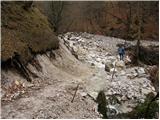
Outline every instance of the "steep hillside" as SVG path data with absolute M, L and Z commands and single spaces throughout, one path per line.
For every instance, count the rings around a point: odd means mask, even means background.
M 2 89 L 1 93 L 2 97 L 2 118 L 42 118 L 40 119 L 49 118 L 91 118 L 99 118 L 100 116 L 96 110 L 96 103 L 88 96 L 83 97 L 82 94 L 85 93 L 85 89 L 84 85 L 86 81 L 85 80 L 86 77 L 92 74 L 92 70 L 86 65 L 77 60 L 66 47 L 61 40 L 59 49 L 50 51 L 42 55 L 38 55 L 33 59 L 38 62 L 34 64 L 30 63 L 26 67 L 37 77 L 32 76 L 34 82 L 26 82 L 25 78 L 21 76 L 18 72 L 13 69 L 9 69 L 8 71 L 2 70 L 2 81 L 1 79 L 2 85 L 1 87 Z M 77 84 L 80 84 L 80 86 L 74 101 L 73 104 L 71 101 L 73 97 Z
M 139 24 L 138 16 L 141 15 L 142 17 L 142 39 L 147 40 L 158 40 L 158 23 L 159 25 L 158 18 L 158 1 L 142 1 L 138 2 L 132 1 L 81 1 L 48 1 L 46 2 L 42 1 L 40 2 L 36 2 L 36 3 L 48 17 L 50 20 L 52 24 L 57 25 L 57 31 L 61 33 L 64 32 L 64 33 L 69 31 L 72 32 L 84 32 L 91 33 L 100 34 L 108 36 L 112 36 L 121 38 L 126 39 L 136 39 L 136 36 L 137 28 Z M 56 17 L 52 15 L 54 14 L 58 14 L 58 16 Z M 138 8 L 139 4 L 141 6 Z
M 20 55 L 20 59 L 25 63 L 32 58 L 33 53 L 38 53 L 43 52 L 50 49 L 54 49 L 58 48 L 58 40 L 56 36 L 54 35 L 53 31 L 50 27 L 50 23 L 48 22 L 46 17 L 35 7 L 34 6 L 30 6 L 26 9 L 27 2 L 2 2 L 2 12 L 1 10 L 2 16 L 2 61 L 6 61 L 13 58 L 15 55 Z

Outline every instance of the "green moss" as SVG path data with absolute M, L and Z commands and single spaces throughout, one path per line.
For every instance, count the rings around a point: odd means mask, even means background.
M 43 52 L 50 49 L 54 49 L 58 48 L 58 40 L 56 36 L 54 35 L 53 31 L 50 27 L 50 25 L 46 17 L 35 7 L 32 8 L 28 10 L 28 11 L 23 8 L 24 4 L 24 2 L 2 2 L 2 13 L 1 11 L 2 19 L 2 61 L 5 61 L 10 58 L 14 56 L 14 52 L 16 52 L 21 55 L 22 61 L 27 62 L 31 57 L 32 56 L 29 50 L 30 47 L 32 51 L 32 52 L 36 53 L 39 52 Z
M 146 98 L 144 103 L 140 103 L 133 109 L 134 110 L 128 113 L 118 115 L 119 118 L 123 118 L 134 119 L 142 119 L 142 118 L 146 119 L 150 119 L 157 118 L 157 115 L 155 114 L 159 113 L 159 103 L 156 101 L 152 101 L 151 103 L 151 100 L 153 100 L 154 96 L 153 94 L 149 94 Z
M 154 98 L 153 95 L 149 94 L 145 100 L 145 102 L 140 104 L 138 104 L 138 107 L 137 105 L 134 111 L 134 117 L 139 118 L 143 118 L 150 119 L 155 118 L 156 112 L 160 113 L 159 112 L 159 103 L 158 105 L 157 101 L 155 101 L 151 102 L 152 99 Z

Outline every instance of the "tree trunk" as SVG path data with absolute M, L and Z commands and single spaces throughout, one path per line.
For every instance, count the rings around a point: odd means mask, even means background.
M 137 62 L 138 64 L 140 61 L 140 55 L 139 57 L 140 53 L 140 46 L 141 32 L 142 21 L 141 12 L 142 14 L 141 9 L 141 2 L 138 2 L 138 14 L 137 12 L 138 16 L 139 25 L 138 28 L 138 33 L 137 46 L 136 50 Z

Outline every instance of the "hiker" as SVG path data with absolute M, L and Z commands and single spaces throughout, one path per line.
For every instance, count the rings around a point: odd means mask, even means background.
M 118 51 L 120 58 L 120 60 L 123 60 L 125 53 L 124 47 L 121 45 L 120 47 L 119 45 Z

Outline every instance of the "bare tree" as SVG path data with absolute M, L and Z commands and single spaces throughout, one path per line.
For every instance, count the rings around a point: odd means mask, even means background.
M 130 1 L 126 2 L 116 1 L 118 2 L 108 2 L 110 1 L 104 2 L 105 1 L 94 2 L 88 1 L 90 2 L 72 2 L 56 1 L 52 1 L 52 4 L 50 4 L 52 8 L 52 17 L 51 22 L 54 26 L 55 32 L 60 32 L 68 30 L 73 31 L 84 31 L 88 32 L 93 33 L 99 32 L 105 35 L 109 35 L 119 37 L 121 37 L 127 40 L 134 40 L 138 38 L 138 32 L 137 34 L 139 24 L 138 21 L 138 4 L 139 2 Z M 158 32 L 158 21 L 157 23 L 158 15 L 158 2 L 141 2 L 141 20 L 142 18 L 141 27 L 141 36 L 146 39 L 157 39 Z
M 54 28 L 54 32 L 57 32 L 59 28 L 61 20 L 62 20 L 62 15 L 64 6 L 64 2 L 62 1 L 52 1 L 51 5 L 52 15 L 51 23 L 52 23 Z
M 114 14 L 115 13 L 110 12 L 110 11 L 109 9 L 106 13 L 110 15 L 112 17 L 116 18 L 119 23 L 122 23 L 126 28 L 127 34 L 126 35 L 127 40 L 128 39 L 132 38 L 130 36 L 131 32 L 132 20 L 133 16 L 132 18 L 133 14 L 133 9 L 132 8 L 133 4 L 130 2 L 124 2 L 126 3 L 122 2 L 118 2 L 116 6 L 118 7 L 119 13 L 120 15 L 119 16 Z M 126 10 L 125 12 L 123 11 L 122 13 L 122 8 L 124 8 L 124 6 Z M 113 8 L 114 8 L 113 5 L 114 6 L 112 2 L 112 7 Z M 106 4 L 108 4 L 107 2 Z M 122 17 L 119 17 L 120 16 Z
M 69 29 L 72 25 L 74 22 L 73 18 L 69 24 L 68 22 L 68 26 L 67 24 L 64 31 L 63 30 L 64 33 L 69 31 Z
M 33 1 L 24 1 L 24 6 L 23 6 L 25 10 L 30 10 L 28 9 L 32 8 L 33 4 Z
M 139 22 L 138 26 L 138 30 L 137 34 L 138 32 L 137 42 L 136 51 L 137 61 L 139 64 L 140 60 L 140 41 L 142 38 L 142 21 L 143 23 L 142 18 L 143 20 L 142 15 L 142 3 L 140 2 L 138 2 L 138 22 L 139 20 L 138 24 Z
M 92 30 L 93 28 L 97 33 L 97 31 L 102 32 L 101 29 L 104 25 L 105 21 L 106 23 L 105 19 L 106 15 L 105 17 L 105 6 L 104 2 L 100 1 L 102 2 L 88 2 L 84 11 L 83 10 L 84 14 L 84 15 L 86 19 L 90 24 L 92 26 Z

